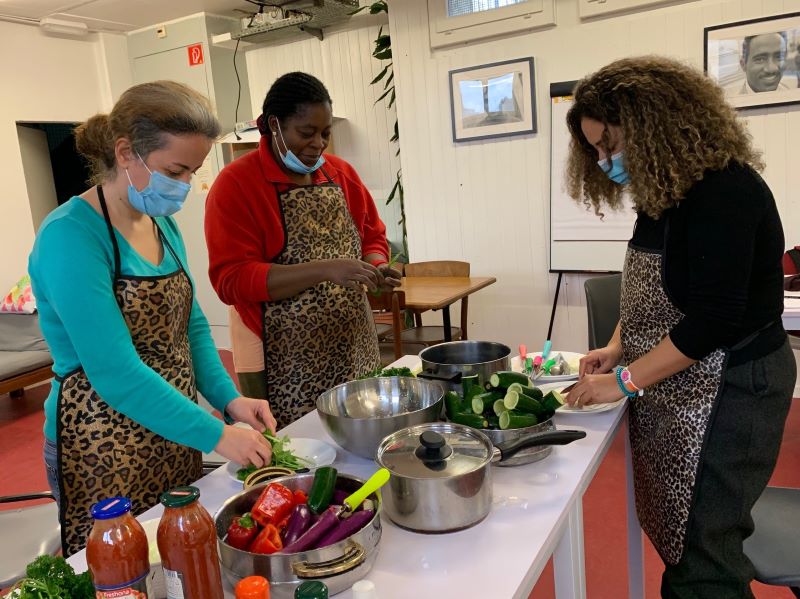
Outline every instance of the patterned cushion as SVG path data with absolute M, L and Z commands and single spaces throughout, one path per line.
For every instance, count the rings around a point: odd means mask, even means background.
M 26 274 L 12 287 L 8 294 L 4 297 L 0 303 L 0 312 L 14 313 L 33 314 L 36 310 L 36 301 L 31 288 L 30 277 Z

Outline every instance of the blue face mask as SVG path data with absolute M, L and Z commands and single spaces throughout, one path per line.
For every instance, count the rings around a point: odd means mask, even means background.
M 190 184 L 166 176 L 157 171 L 151 171 L 139 156 L 140 160 L 150 174 L 150 180 L 147 186 L 140 191 L 134 187 L 127 169 L 126 174 L 129 180 L 128 195 L 129 202 L 136 210 L 152 217 L 172 215 L 180 210 L 191 188 Z
M 598 164 L 601 168 L 611 180 L 619 184 L 625 184 L 629 182 L 630 177 L 624 165 L 624 156 L 623 152 L 619 152 L 612 155 L 610 166 L 608 159 L 603 159 L 598 161 Z
M 278 145 L 278 151 L 285 166 L 290 170 L 299 174 L 311 174 L 320 168 L 325 162 L 324 156 L 320 156 L 314 165 L 310 167 L 306 166 L 288 147 L 283 137 L 279 121 L 278 124 L 278 132 L 286 150 L 285 154 L 281 153 Z

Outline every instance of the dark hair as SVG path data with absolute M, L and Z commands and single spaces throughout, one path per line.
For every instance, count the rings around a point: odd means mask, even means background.
M 151 152 L 166 146 L 165 133 L 174 135 L 191 134 L 200 134 L 214 140 L 220 136 L 220 125 L 207 98 L 185 85 L 171 81 L 157 81 L 133 86 L 123 93 L 109 114 L 96 114 L 74 130 L 77 150 L 90 161 L 92 168 L 92 183 L 99 184 L 116 172 L 115 143 L 122 137 L 129 139 L 134 150 L 144 160 Z
M 579 82 L 574 91 L 574 102 L 567 115 L 567 123 L 571 136 L 567 170 L 567 187 L 571 196 L 600 215 L 603 205 L 615 209 L 622 207 L 623 186 L 611 181 L 598 165 L 599 153 L 584 136 L 581 126 L 582 118 L 589 118 L 604 124 L 621 126 L 624 143 L 625 163 L 630 179 L 627 189 L 637 208 L 656 218 L 686 196 L 687 191 L 710 170 L 720 170 L 732 161 L 763 169 L 759 153 L 752 146 L 750 136 L 735 110 L 725 100 L 723 90 L 700 71 L 675 60 L 656 56 L 644 56 L 618 60 L 589 75 Z
M 262 113 L 258 120 L 260 134 L 269 136 L 271 132 L 268 125 L 268 117 L 275 115 L 282 124 L 288 118 L 299 114 L 303 109 L 305 105 L 323 103 L 327 102 L 332 105 L 332 100 L 324 84 L 314 76 L 303 72 L 290 72 L 279 77 L 272 85 L 267 93 L 262 106 Z
M 747 36 L 743 39 L 742 48 L 742 60 L 746 65 L 749 55 L 749 51 L 752 40 L 756 37 L 768 35 L 778 34 L 783 40 L 787 52 L 788 54 L 788 41 L 787 37 L 786 32 L 782 31 L 776 32 L 769 32 L 755 35 Z

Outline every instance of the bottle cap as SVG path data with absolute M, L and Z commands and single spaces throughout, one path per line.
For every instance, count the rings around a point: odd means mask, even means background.
M 165 507 L 172 508 L 187 506 L 197 500 L 200 496 L 200 492 L 198 488 L 193 486 L 184 486 L 171 489 L 163 493 L 160 497 L 160 501 Z
M 328 590 L 325 584 L 319 581 L 305 581 L 298 586 L 295 591 L 294 599 L 328 599 Z
M 362 579 L 354 584 L 351 589 L 353 599 L 377 599 L 377 594 L 375 586 L 373 582 L 367 579 Z
M 267 579 L 261 576 L 249 576 L 239 581 L 235 588 L 235 595 L 236 599 L 269 599 L 270 596 L 269 583 Z
M 114 497 L 102 500 L 91 507 L 91 513 L 92 517 L 98 520 L 102 520 L 115 518 L 131 511 L 131 501 L 125 497 Z

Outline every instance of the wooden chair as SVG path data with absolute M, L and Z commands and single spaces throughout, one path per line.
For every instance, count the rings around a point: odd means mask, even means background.
M 381 356 L 381 365 L 386 365 L 398 359 L 407 353 L 417 354 L 426 347 L 415 343 L 404 343 L 401 334 L 404 328 L 405 295 L 404 291 L 395 291 L 383 293 L 377 296 L 367 293 L 371 309 L 375 318 Z M 388 331 L 383 327 L 384 333 L 382 337 L 378 325 L 385 325 L 389 325 Z
M 404 268 L 405 277 L 470 277 L 470 264 L 466 262 L 454 261 L 431 261 L 406 264 Z M 404 343 L 411 343 L 420 344 L 426 347 L 445 342 L 445 331 L 443 326 L 423 326 L 421 312 L 414 311 L 415 327 L 401 332 L 401 338 Z M 468 316 L 468 297 L 464 297 L 461 301 L 461 312 L 460 327 L 451 327 L 451 340 L 468 340 L 467 332 Z

